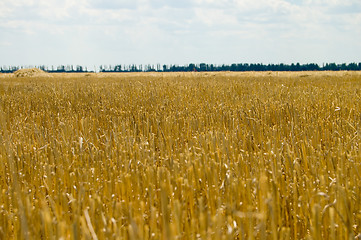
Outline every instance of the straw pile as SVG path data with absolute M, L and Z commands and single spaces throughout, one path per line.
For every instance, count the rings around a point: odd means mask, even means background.
M 31 68 L 29 69 L 21 69 L 14 72 L 15 77 L 50 77 L 51 75 L 42 70 L 41 70 L 37 68 Z

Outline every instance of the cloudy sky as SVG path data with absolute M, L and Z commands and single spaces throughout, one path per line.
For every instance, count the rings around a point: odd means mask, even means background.
M 94 66 L 105 64 L 183 64 L 204 62 L 218 64 L 227 64 L 235 62 L 250 63 L 314 63 L 333 62 L 340 63 L 361 62 L 361 0 L 182 0 L 8 0 L 0 0 L 0 65 L 53 65 L 68 64 Z

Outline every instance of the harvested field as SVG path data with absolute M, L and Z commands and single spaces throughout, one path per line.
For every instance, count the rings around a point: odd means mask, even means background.
M 29 77 L 16 78 L 5 75 L 0 77 L 0 201 L 0 239 L 267 239 L 354 239 L 361 234 L 361 72 L 227 73 L 196 73 L 52 74 L 53 78 Z

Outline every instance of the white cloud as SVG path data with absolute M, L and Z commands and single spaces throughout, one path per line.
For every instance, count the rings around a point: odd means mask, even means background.
M 195 11 L 196 16 L 199 21 L 211 27 L 212 26 L 217 26 L 232 25 L 237 24 L 237 19 L 235 15 L 228 14 L 222 9 L 212 9 L 196 8 Z
M 110 0 L 88 0 L 87 3 L 88 7 L 98 9 L 134 9 L 138 7 L 139 1 L 135 0 L 130 1 L 128 0 L 116 0 L 118 1 Z
M 315 5 L 332 6 L 345 6 L 354 4 L 358 4 L 361 3 L 357 0 L 305 0 L 304 2 L 308 5 L 312 5 L 317 4 Z
M 12 46 L 12 43 L 10 42 L 4 41 L 0 41 L 0 46 L 6 46 L 4 47 Z
M 8 64 L 5 59 L 11 59 L 15 62 L 24 59 L 31 61 L 65 61 L 69 62 L 73 60 L 98 63 L 115 62 L 153 63 L 164 61 L 183 64 L 193 60 L 226 62 L 240 60 L 267 61 L 282 62 L 290 59 L 302 61 L 304 59 L 317 61 L 338 55 L 339 59 L 345 59 L 341 52 L 348 53 L 352 62 L 361 54 L 361 47 L 356 39 L 361 39 L 361 2 L 357 0 L 204 0 L 82 0 L 77 1 L 69 0 L 0 0 L 0 30 L 1 36 L 0 51 L 11 54 L 9 43 L 19 46 L 18 59 L 3 57 L 0 64 Z M 57 53 L 52 56 L 44 52 L 32 57 L 21 56 L 32 52 L 21 51 L 21 47 L 33 46 Z M 338 47 L 342 50 L 331 53 L 342 41 L 347 43 Z M 275 48 L 280 50 L 275 52 Z
M 193 7 L 194 5 L 194 1 L 192 0 L 181 0 L 183 1 L 175 0 L 149 0 L 142 4 L 147 4 L 149 7 L 154 8 L 162 8 L 166 7 L 169 8 L 184 9 L 188 9 Z

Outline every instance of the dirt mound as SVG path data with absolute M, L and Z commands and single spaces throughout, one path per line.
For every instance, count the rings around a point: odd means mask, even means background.
M 42 70 L 41 70 L 37 68 L 31 68 L 29 69 L 21 69 L 14 72 L 15 77 L 51 77 L 51 75 Z

